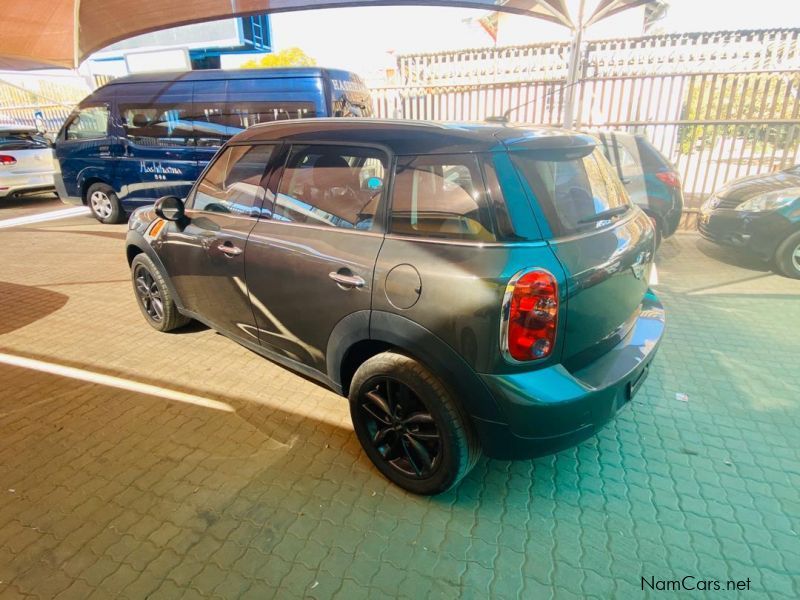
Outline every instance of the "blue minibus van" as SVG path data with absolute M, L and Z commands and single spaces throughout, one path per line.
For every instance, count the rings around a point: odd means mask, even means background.
M 81 102 L 62 127 L 55 142 L 56 167 L 55 186 L 63 202 L 88 205 L 97 219 L 105 223 L 123 222 L 132 210 L 165 195 L 185 197 L 194 181 L 222 144 L 234 135 L 252 125 L 279 120 L 316 117 L 371 116 L 371 100 L 363 81 L 354 73 L 331 69 L 300 67 L 271 69 L 213 70 L 133 75 L 117 79 L 97 90 Z

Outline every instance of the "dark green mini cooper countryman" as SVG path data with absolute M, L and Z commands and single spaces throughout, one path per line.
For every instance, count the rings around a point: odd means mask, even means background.
M 231 139 L 204 171 L 184 202 L 174 197 L 162 197 L 154 207 L 138 209 L 130 220 L 127 249 L 135 293 L 147 322 L 164 332 L 196 319 L 272 360 L 315 379 L 348 397 L 355 432 L 372 462 L 389 480 L 414 493 L 435 494 L 458 484 L 482 454 L 507 460 L 555 452 L 589 437 L 631 399 L 644 381 L 664 329 L 664 310 L 648 287 L 654 249 L 654 232 L 649 218 L 632 204 L 591 136 L 562 131 L 505 126 L 337 119 L 292 121 L 252 127 Z

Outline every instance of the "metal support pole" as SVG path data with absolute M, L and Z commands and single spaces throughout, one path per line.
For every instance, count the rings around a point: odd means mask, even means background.
M 584 14 L 585 0 L 580 0 L 579 11 L 576 27 L 573 31 L 573 38 L 570 47 L 570 52 L 567 79 L 565 89 L 563 112 L 563 127 L 568 129 L 573 127 L 575 122 L 574 116 L 575 108 L 576 88 L 581 76 L 582 70 L 582 40 L 585 28 L 584 21 Z

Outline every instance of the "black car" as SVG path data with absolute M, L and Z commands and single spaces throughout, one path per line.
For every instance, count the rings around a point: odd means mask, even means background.
M 698 229 L 702 236 L 710 241 L 744 249 L 765 261 L 771 261 L 779 272 L 789 277 L 800 278 L 800 164 L 773 174 L 752 176 L 735 180 L 710 196 L 703 205 L 698 220 Z
M 349 398 L 354 429 L 369 458 L 388 479 L 415 493 L 437 493 L 454 486 L 482 454 L 503 459 L 530 457 L 569 447 L 591 435 L 631 400 L 644 381 L 664 330 L 664 310 L 648 286 L 656 238 L 649 218 L 630 201 L 593 137 L 569 131 L 501 126 L 343 119 L 289 121 L 251 127 L 225 144 L 183 201 L 169 196 L 131 215 L 126 252 L 140 309 L 151 326 L 165 332 L 197 319 L 264 356 L 308 376 Z
M 604 154 L 612 165 L 623 183 L 633 203 L 640 207 L 652 220 L 658 237 L 657 243 L 675 233 L 680 223 L 684 202 L 681 179 L 675 168 L 653 145 L 645 135 L 614 131 L 594 133 L 600 140 Z

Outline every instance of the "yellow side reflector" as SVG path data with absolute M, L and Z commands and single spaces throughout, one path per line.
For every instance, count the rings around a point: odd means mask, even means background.
M 155 238 L 157 237 L 160 231 L 164 227 L 165 221 L 158 219 L 151 227 L 149 234 L 150 237 Z

